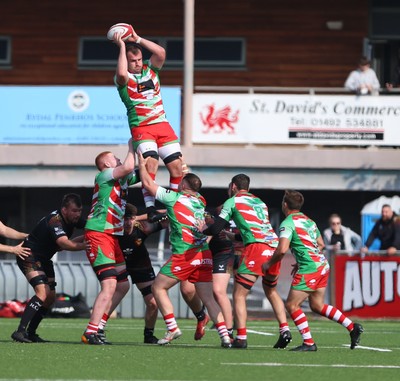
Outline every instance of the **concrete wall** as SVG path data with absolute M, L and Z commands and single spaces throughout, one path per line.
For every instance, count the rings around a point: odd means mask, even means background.
M 206 188 L 225 188 L 232 176 L 240 172 L 246 172 L 252 179 L 252 188 L 284 189 L 288 188 L 317 190 L 345 190 L 396 191 L 400 190 L 400 150 L 396 148 L 348 148 L 342 147 L 332 148 L 309 146 L 288 147 L 284 146 L 257 147 L 251 146 L 196 146 L 188 147 L 183 145 L 182 149 L 186 161 L 193 172 L 199 174 Z M 99 152 L 109 149 L 122 159 L 126 154 L 126 146 L 78 146 L 58 145 L 48 146 L 32 145 L 26 146 L 2 145 L 0 151 L 0 187 L 92 187 L 95 174 L 94 159 Z M 168 185 L 169 176 L 165 168 L 161 164 L 157 182 L 162 185 Z

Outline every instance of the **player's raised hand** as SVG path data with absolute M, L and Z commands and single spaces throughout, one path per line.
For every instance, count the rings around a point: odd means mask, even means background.
M 137 153 L 139 161 L 139 166 L 144 165 L 142 166 L 146 166 L 147 162 L 148 161 L 150 157 L 146 157 L 145 159 L 140 151 Z

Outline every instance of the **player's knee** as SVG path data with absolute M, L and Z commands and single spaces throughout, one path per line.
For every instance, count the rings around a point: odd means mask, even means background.
M 153 295 L 156 295 L 157 294 L 159 289 L 155 281 L 151 286 L 151 290 Z
M 298 310 L 299 308 L 300 307 L 296 304 L 292 302 L 288 301 L 286 301 L 285 306 L 285 307 L 289 314 L 291 314 Z
M 150 298 L 147 302 L 146 306 L 147 306 L 148 311 L 152 313 L 158 310 L 158 307 L 156 301 L 153 296 L 153 298 Z
M 176 152 L 169 155 L 163 159 L 164 163 L 164 164 L 168 164 L 176 160 L 180 160 L 181 156 L 182 158 L 182 153 L 180 152 Z
M 214 286 L 213 288 L 213 292 L 214 298 L 218 301 L 222 297 L 224 292 L 223 291 L 223 290 L 215 288 Z
M 322 305 L 319 303 L 314 302 L 312 299 L 309 299 L 309 301 L 310 309 L 314 312 L 318 314 L 320 314 L 322 309 L 323 305 Z
M 45 302 L 44 305 L 47 309 L 48 308 L 52 305 L 53 305 L 56 299 L 56 295 L 55 291 L 51 291 L 47 297 Z

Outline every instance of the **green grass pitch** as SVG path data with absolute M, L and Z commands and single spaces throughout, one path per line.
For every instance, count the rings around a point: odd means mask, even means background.
M 346 330 L 338 324 L 325 319 L 314 320 L 311 315 L 308 320 L 319 351 L 311 353 L 290 352 L 288 349 L 301 344 L 301 338 L 293 323 L 289 322 L 294 339 L 286 350 L 272 349 L 277 337 L 277 324 L 274 320 L 250 321 L 248 325 L 248 349 L 224 349 L 220 347 L 220 342 L 216 331 L 208 329 L 204 338 L 197 342 L 193 339 L 195 320 L 177 319 L 184 336 L 167 346 L 143 345 L 143 319 L 113 319 L 108 322 L 107 337 L 114 344 L 107 346 L 89 346 L 80 343 L 80 337 L 88 321 L 80 319 L 44 319 L 38 333 L 52 342 L 39 344 L 23 344 L 11 342 L 10 335 L 19 323 L 17 319 L 0 319 L 0 380 L 162 380 L 166 381 L 229 380 L 251 381 L 278 380 L 312 381 L 317 380 L 339 381 L 398 380 L 400 375 L 400 324 L 396 321 L 361 321 L 365 330 L 359 347 L 354 350 L 349 350 L 349 336 Z M 165 331 L 164 323 L 160 319 L 157 323 L 156 336 L 161 338 Z

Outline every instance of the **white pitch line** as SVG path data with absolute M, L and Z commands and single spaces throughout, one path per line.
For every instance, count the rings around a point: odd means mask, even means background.
M 356 348 L 360 349 L 364 349 L 369 350 L 381 352 L 392 352 L 392 350 L 384 348 L 382 348 L 370 347 L 357 345 Z M 347 344 L 343 344 L 343 346 L 348 347 L 350 347 L 351 346 Z
M 319 367 L 340 368 L 368 368 L 391 369 L 400 369 L 400 366 L 394 365 L 358 365 L 336 364 L 302 364 L 280 363 L 221 363 L 221 365 L 234 366 L 232 365 L 241 366 L 264 366 L 277 367 L 281 366 L 288 367 L 286 366 L 297 367 Z
M 252 333 L 260 335 L 271 336 L 275 336 L 275 334 L 271 333 L 262 332 L 249 329 L 247 329 L 248 334 L 249 333 Z

